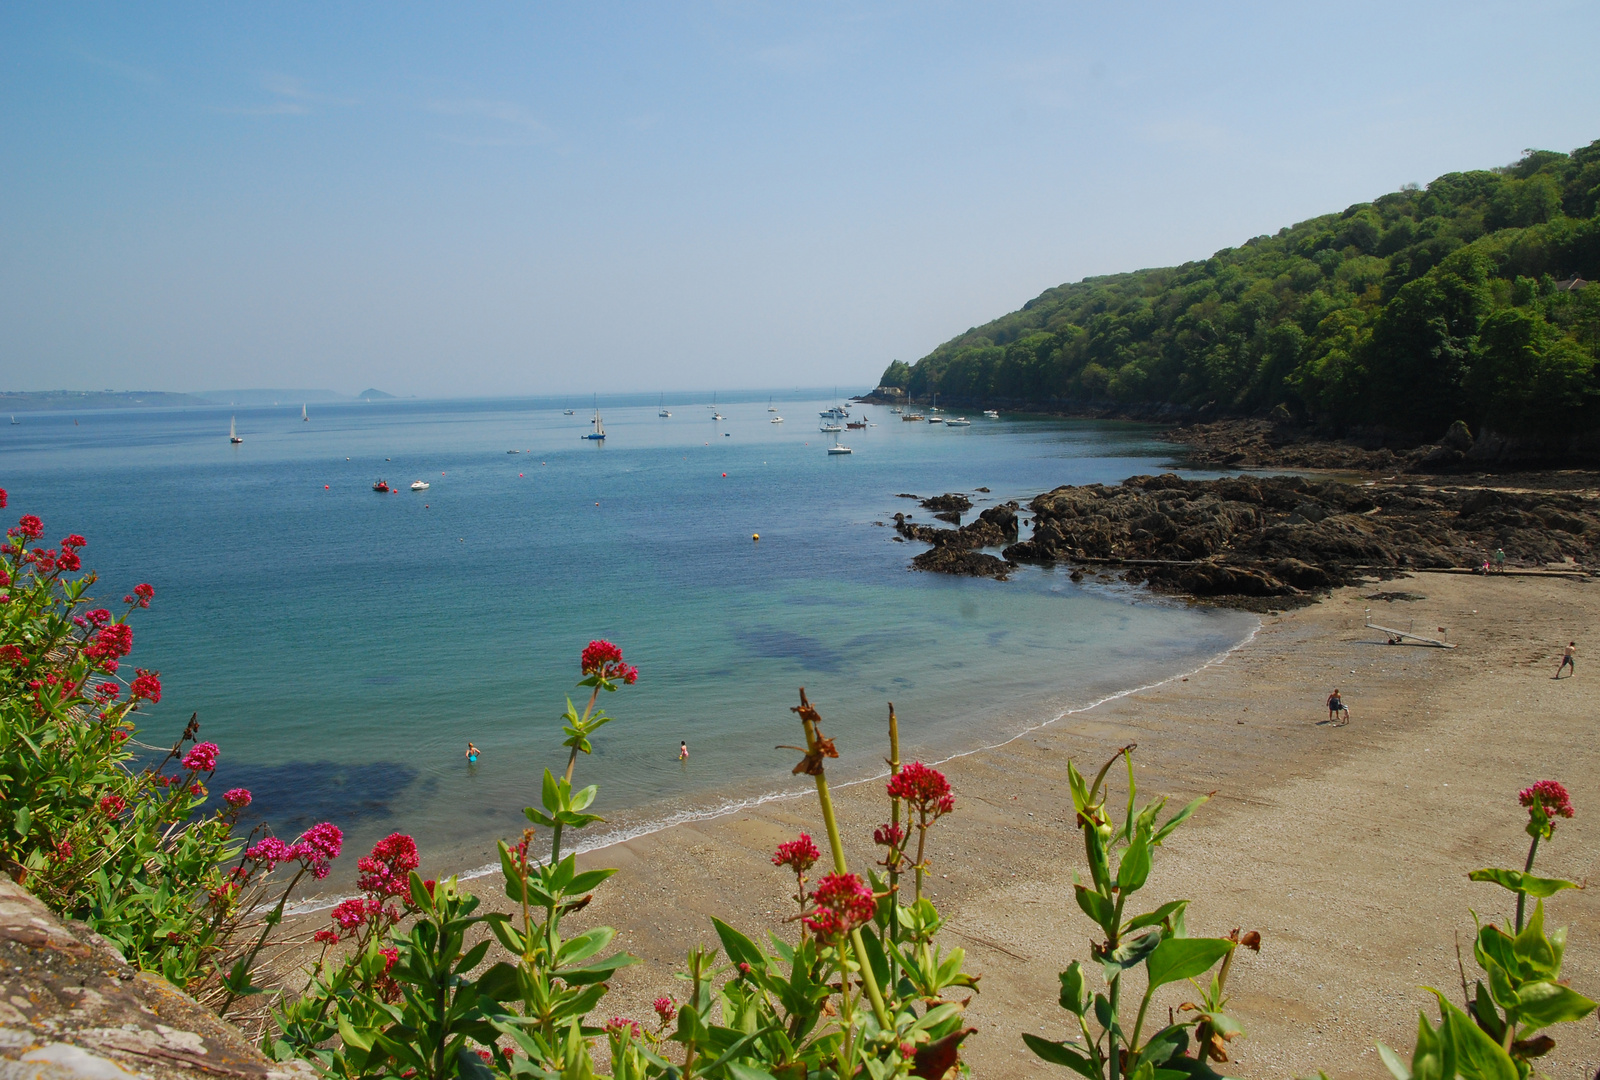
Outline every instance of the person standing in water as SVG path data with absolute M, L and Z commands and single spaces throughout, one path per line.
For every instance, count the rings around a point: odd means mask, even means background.
M 475 764 L 480 754 L 479 749 L 469 740 L 464 756 L 469 764 Z
M 681 741 L 680 746 L 679 760 L 686 763 L 689 758 L 689 752 L 687 746 L 686 741 Z
M 1571 668 L 1571 676 L 1575 676 L 1575 641 L 1571 641 L 1565 649 L 1557 671 L 1554 678 L 1559 679 L 1563 670 Z

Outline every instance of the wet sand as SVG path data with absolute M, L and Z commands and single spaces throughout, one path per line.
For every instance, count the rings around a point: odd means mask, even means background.
M 1541 851 L 1539 870 L 1580 880 L 1593 875 L 1600 852 L 1600 789 L 1586 641 L 1593 641 L 1600 585 L 1568 578 L 1421 576 L 1341 591 L 1314 607 L 1266 618 L 1254 640 L 1196 674 L 1081 712 L 1007 744 L 947 762 L 959 809 L 933 830 L 931 894 L 950 921 L 944 944 L 967 948 L 967 970 L 983 973 L 966 1053 L 976 1076 L 1065 1076 L 1028 1055 L 1019 1037 L 1025 1029 L 1058 1039 L 1067 1033 L 1055 976 L 1073 957 L 1085 958 L 1092 928 L 1071 899 L 1071 879 L 1084 860 L 1064 776 L 1067 759 L 1094 769 L 1124 743 L 1135 742 L 1141 796 L 1165 794 L 1178 801 L 1215 789 L 1216 797 L 1159 852 L 1146 896 L 1150 904 L 1188 896 L 1191 934 L 1258 929 L 1264 949 L 1234 964 L 1232 1010 L 1250 1034 L 1233 1045 L 1233 1075 L 1387 1077 L 1372 1045 L 1379 1038 L 1408 1056 L 1426 984 L 1460 997 L 1454 936 L 1461 933 L 1470 973 L 1471 907 L 1487 920 L 1508 921 L 1511 894 L 1464 877 L 1480 865 L 1520 866 L 1527 844 L 1517 790 L 1549 777 L 1566 783 L 1578 812 Z M 583 863 L 621 868 L 580 919 L 618 927 L 620 945 L 645 960 L 617 977 L 602 1012 L 646 1018 L 650 999 L 679 987 L 672 976 L 688 946 L 716 942 L 708 917 L 714 913 L 753 934 L 784 927 L 792 881 L 766 861 L 776 844 L 802 830 L 822 836 L 814 796 L 637 838 L 584 856 Z M 1600 899 L 1593 890 L 1555 897 L 1551 921 L 1572 927 L 1564 973 L 1576 989 L 1600 998 Z M 853 870 L 875 859 L 869 832 L 887 813 L 879 784 L 835 792 Z M 1600 1025 L 1593 1019 L 1555 1031 L 1557 1050 L 1539 1064 L 1553 1077 L 1592 1076 L 1600 1056 Z M 1363 607 L 1381 624 L 1441 633 L 1457 650 L 1385 645 L 1383 634 L 1363 628 Z M 1323 700 L 1338 685 L 1353 713 L 1348 727 L 1328 726 Z M 1552 681 L 1561 645 L 1578 639 L 1580 675 Z M 1379 590 L 1425 596 L 1411 601 L 1363 600 Z M 487 898 L 499 893 L 496 878 L 472 886 Z

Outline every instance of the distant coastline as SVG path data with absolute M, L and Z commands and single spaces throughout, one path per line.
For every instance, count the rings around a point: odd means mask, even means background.
M 341 402 L 394 399 L 395 395 L 370 387 L 355 396 L 322 389 L 249 389 L 206 391 L 188 393 L 148 390 L 119 391 L 103 390 L 0 391 L 0 413 L 84 410 L 106 410 L 148 408 L 192 408 L 234 405 L 253 406 Z

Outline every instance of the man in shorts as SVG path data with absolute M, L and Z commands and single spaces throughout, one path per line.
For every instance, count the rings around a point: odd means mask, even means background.
M 1559 679 L 1563 670 L 1571 668 L 1571 676 L 1575 676 L 1575 640 L 1566 647 L 1554 678 Z

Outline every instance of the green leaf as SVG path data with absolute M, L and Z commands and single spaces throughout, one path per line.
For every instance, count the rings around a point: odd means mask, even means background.
M 776 1080 L 770 1072 L 753 1066 L 734 1061 L 729 1061 L 723 1067 L 727 1075 L 732 1080 Z
M 616 930 L 610 927 L 600 926 L 591 929 L 563 943 L 557 950 L 556 965 L 561 966 L 577 964 L 604 949 L 615 938 Z
M 1061 1007 L 1079 1016 L 1083 1015 L 1088 1007 L 1081 964 L 1075 959 L 1065 971 L 1060 972 L 1059 977 L 1061 988 L 1059 1000 Z
M 714 916 L 712 920 L 726 955 L 734 964 L 747 963 L 753 968 L 765 968 L 767 959 L 758 946 L 749 938 Z
M 1151 870 L 1151 852 L 1148 833 L 1141 829 L 1137 833 L 1132 842 L 1124 853 L 1118 867 L 1117 884 L 1124 896 L 1136 891 L 1144 885 Z
M 1413 1080 L 1453 1080 L 1456 1068 L 1454 1048 L 1444 1037 L 1442 1030 L 1435 1030 L 1419 1010 L 1419 1025 L 1417 1043 L 1413 1053 L 1412 1066 Z
M 1163 934 L 1161 930 L 1155 929 L 1138 938 L 1124 939 L 1112 952 L 1100 958 L 1108 984 L 1120 971 L 1134 967 L 1143 962 L 1156 951 L 1162 942 Z
M 1208 970 L 1235 947 L 1235 943 L 1226 939 L 1202 938 L 1167 938 L 1161 942 L 1150 956 L 1147 964 L 1150 989 L 1173 982 L 1196 977 Z
M 1191 902 L 1185 898 L 1164 904 L 1153 911 L 1137 917 L 1126 923 L 1122 929 L 1123 934 L 1127 934 L 1147 926 L 1164 924 L 1175 914 L 1181 914 L 1183 909 Z M 1179 933 L 1172 936 L 1185 936 Z
M 1542 900 L 1536 901 L 1534 910 L 1527 923 L 1513 940 L 1513 948 L 1518 959 L 1531 973 L 1553 979 L 1559 976 L 1559 965 L 1554 948 L 1543 932 L 1544 912 Z M 1517 971 L 1518 976 L 1526 975 L 1525 971 Z
M 1109 935 L 1113 932 L 1116 912 L 1113 903 L 1098 892 L 1080 885 L 1074 884 L 1075 894 L 1079 908 Z
M 1515 870 L 1495 868 L 1485 868 L 1468 873 L 1469 879 L 1476 882 L 1490 882 L 1498 884 L 1511 891 L 1543 899 L 1565 889 L 1579 888 L 1576 883 L 1562 879 L 1546 878 Z
M 32 815 L 30 808 L 26 806 L 21 806 L 15 811 L 13 829 L 19 837 L 26 837 L 31 829 Z
M 1067 1067 L 1092 1080 L 1099 1080 L 1098 1075 L 1090 1058 L 1079 1051 L 1062 1042 L 1049 1041 L 1031 1033 L 1024 1032 L 1022 1038 L 1026 1045 L 1036 1056 L 1049 1063 Z
M 457 1072 L 460 1080 L 493 1080 L 496 1075 L 482 1060 L 473 1048 L 462 1046 L 457 1055 Z
M 545 810 L 552 814 L 563 808 L 559 787 L 553 772 L 547 768 L 544 772 L 541 794 L 541 801 Z
M 1195 799 L 1177 812 L 1155 832 L 1152 842 L 1152 847 L 1158 847 L 1180 825 L 1195 813 L 1212 796 L 1206 795 Z
M 878 937 L 871 933 L 861 933 L 858 939 L 865 955 L 864 959 L 870 966 L 875 979 L 880 987 L 888 984 L 890 979 L 890 967 Z
M 1455 1053 L 1455 1071 L 1465 1080 L 1519 1080 L 1518 1070 L 1509 1055 L 1463 1012 L 1434 989 L 1444 1018 L 1443 1034 Z
M 1528 1033 L 1553 1024 L 1583 1019 L 1596 1009 L 1598 1003 L 1566 987 L 1550 981 L 1541 981 L 1523 985 L 1519 990 L 1517 1018 L 1524 1027 L 1518 1034 L 1525 1038 Z
M 1381 1059 L 1396 1080 L 1412 1080 L 1412 1073 L 1395 1053 L 1380 1041 L 1376 1044 Z

